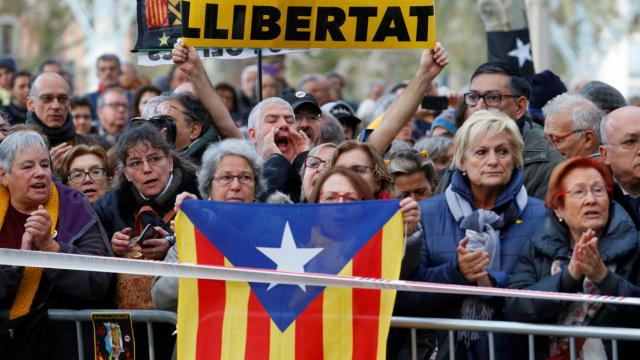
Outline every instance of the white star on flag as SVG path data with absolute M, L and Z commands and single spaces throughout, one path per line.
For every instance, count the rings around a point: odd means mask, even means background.
M 512 50 L 507 55 L 518 58 L 519 67 L 522 68 L 524 64 L 527 60 L 532 61 L 531 52 L 531 43 L 525 44 L 518 38 L 516 40 L 516 48 Z
M 304 273 L 304 266 L 319 253 L 324 249 L 322 248 L 297 248 L 288 222 L 286 222 L 281 245 L 279 248 L 256 247 L 256 249 L 260 251 L 277 265 L 276 270 L 280 271 Z M 280 284 L 278 283 L 270 283 L 267 291 Z M 297 284 L 301 289 L 306 292 L 306 288 L 304 284 Z

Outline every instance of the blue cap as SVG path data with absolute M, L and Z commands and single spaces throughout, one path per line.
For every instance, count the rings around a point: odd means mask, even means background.
M 450 133 L 453 135 L 455 135 L 457 131 L 457 128 L 454 123 L 450 121 L 443 118 L 437 118 L 432 122 L 431 127 L 432 132 L 436 127 L 441 127 L 445 129 Z
M 457 128 L 455 124 L 455 109 L 449 109 L 444 111 L 439 115 L 436 118 L 431 125 L 431 131 L 437 127 L 442 127 L 446 129 L 450 134 L 455 135 L 457 131 Z

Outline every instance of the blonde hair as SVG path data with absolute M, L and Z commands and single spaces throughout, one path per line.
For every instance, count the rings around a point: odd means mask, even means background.
M 523 168 L 523 155 L 524 143 L 518 127 L 515 121 L 502 112 L 486 110 L 481 110 L 474 113 L 467 119 L 456 133 L 454 139 L 454 152 L 451 167 L 460 169 L 462 161 L 467 151 L 477 143 L 483 137 L 496 135 L 500 133 L 505 132 L 509 137 L 509 146 L 513 154 L 515 167 L 519 168 Z

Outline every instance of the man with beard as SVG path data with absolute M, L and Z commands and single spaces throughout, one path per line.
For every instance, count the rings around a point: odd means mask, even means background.
M 75 132 L 73 121 L 70 111 L 69 85 L 59 74 L 47 72 L 37 76 L 32 84 L 27 102 L 27 111 L 26 124 L 39 127 L 44 135 L 48 138 L 53 169 L 56 174 L 60 170 L 64 156 L 75 144 L 94 144 L 93 139 Z
M 283 94 L 282 98 L 288 102 L 293 109 L 295 116 L 297 130 L 302 130 L 307 136 L 311 140 L 312 146 L 317 145 L 320 134 L 320 122 L 321 110 L 316 99 L 312 94 L 301 91 L 295 92 L 291 91 Z
M 257 104 L 250 113 L 248 121 L 248 133 L 250 141 L 255 144 L 258 152 L 264 158 L 264 177 L 267 183 L 267 190 L 263 196 L 264 200 L 275 191 L 280 191 L 290 196 L 291 200 L 295 202 L 299 202 L 301 186 L 300 171 L 311 145 L 310 139 L 302 129 L 296 129 L 296 120 L 293 109 L 289 103 L 281 98 L 273 97 L 264 100 Z

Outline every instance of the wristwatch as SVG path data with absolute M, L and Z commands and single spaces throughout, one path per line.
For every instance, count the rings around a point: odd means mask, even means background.
M 175 245 L 176 243 L 176 238 L 174 234 L 170 234 L 164 237 L 164 239 L 168 241 L 170 246 L 170 247 Z

